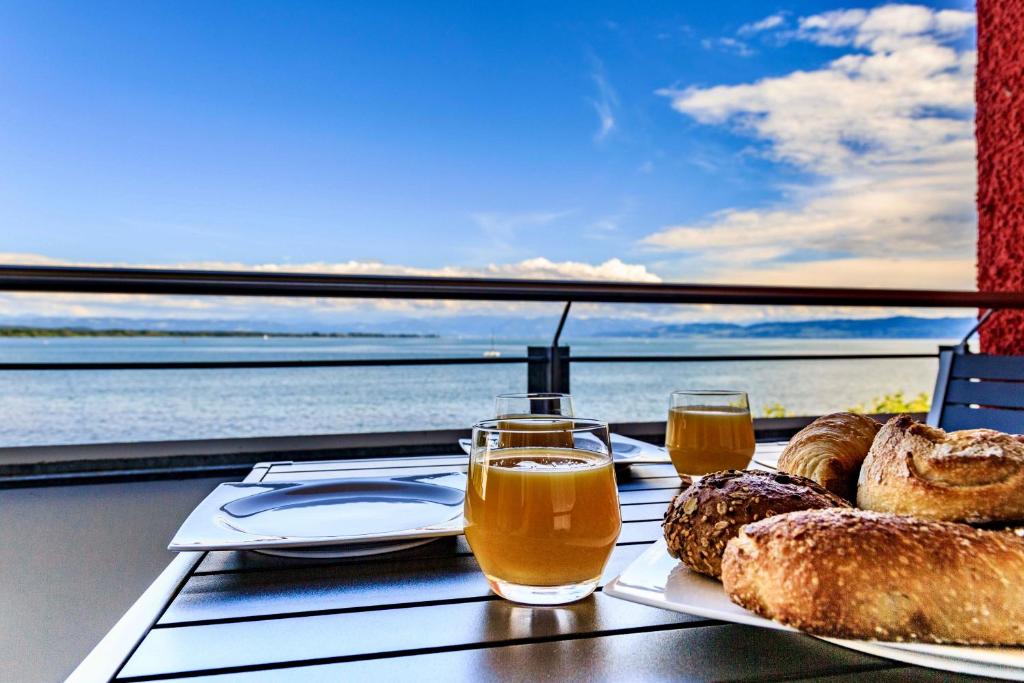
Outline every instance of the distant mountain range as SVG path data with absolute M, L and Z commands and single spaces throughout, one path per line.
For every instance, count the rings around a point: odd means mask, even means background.
M 206 333 L 349 334 L 393 335 L 398 334 L 435 335 L 446 337 L 485 337 L 550 340 L 557 325 L 557 317 L 520 318 L 501 316 L 474 315 L 425 318 L 407 318 L 342 324 L 337 322 L 309 321 L 154 319 L 117 318 L 23 317 L 0 318 L 0 325 L 101 330 L 129 330 L 174 332 L 193 331 Z M 585 337 L 676 338 L 680 337 L 729 338 L 960 339 L 972 326 L 976 319 L 968 317 L 925 318 L 906 316 L 866 319 L 842 319 L 766 322 L 749 324 L 719 323 L 695 323 L 673 324 L 636 318 L 575 318 L 569 316 L 563 338 Z
M 660 325 L 639 336 L 662 337 L 758 338 L 860 338 L 947 339 L 960 338 L 968 332 L 976 321 L 971 318 L 922 318 L 905 316 L 887 318 L 814 320 L 790 322 L 766 322 L 743 325 L 724 323 L 699 323 Z

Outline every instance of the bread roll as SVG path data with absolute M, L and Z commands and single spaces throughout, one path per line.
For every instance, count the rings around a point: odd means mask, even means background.
M 691 485 L 673 500 L 664 516 L 663 529 L 670 554 L 695 571 L 718 578 L 721 572 L 721 557 L 729 540 L 733 539 L 743 525 L 776 514 L 797 510 L 838 506 L 849 507 L 846 502 L 811 481 L 795 475 L 752 470 L 746 471 L 728 470 L 707 475 Z
M 745 526 L 727 548 L 722 563 L 724 589 L 734 602 L 761 615 L 817 635 L 844 638 L 974 644 L 1024 644 L 1024 540 L 1008 532 L 979 530 L 966 525 L 850 509 L 834 509 L 788 513 Z
M 986 522 L 1024 519 L 1024 445 L 1018 437 L 987 429 L 978 429 L 948 432 L 917 422 L 903 414 L 890 420 L 879 433 L 862 467 L 857 496 L 858 508 L 913 515 L 936 520 Z
M 779 470 L 807 477 L 832 492 L 852 502 L 856 497 L 857 484 L 860 468 L 880 427 L 876 421 L 864 416 L 846 412 L 840 412 L 819 417 L 794 436 L 784 450 L 777 465 Z

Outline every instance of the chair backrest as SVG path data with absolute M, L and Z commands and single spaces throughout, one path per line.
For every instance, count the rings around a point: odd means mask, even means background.
M 940 365 L 928 420 L 929 424 L 948 430 L 955 430 L 985 427 L 1011 433 L 1024 433 L 1024 356 L 1002 356 L 966 353 L 962 347 L 940 347 Z

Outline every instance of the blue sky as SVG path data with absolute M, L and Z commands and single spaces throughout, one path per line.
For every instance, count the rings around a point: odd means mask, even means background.
M 0 261 L 253 267 L 372 272 L 427 272 L 658 280 L 914 286 L 970 286 L 973 257 L 973 142 L 970 138 L 973 11 L 964 1 L 881 7 L 879 2 L 686 3 L 401 3 L 82 3 L 6 2 L 0 8 Z M 915 239 L 928 246 L 910 258 Z

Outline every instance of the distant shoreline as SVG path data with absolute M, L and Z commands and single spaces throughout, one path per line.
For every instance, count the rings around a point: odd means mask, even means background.
M 329 333 L 317 332 L 302 333 L 216 330 L 210 331 L 123 329 L 119 328 L 109 329 L 97 329 L 65 327 L 61 328 L 6 326 L 0 328 L 0 337 L 31 338 L 100 337 L 234 337 L 257 338 L 269 337 L 288 338 L 438 338 L 437 334 L 393 333 L 349 332 L 333 332 Z

